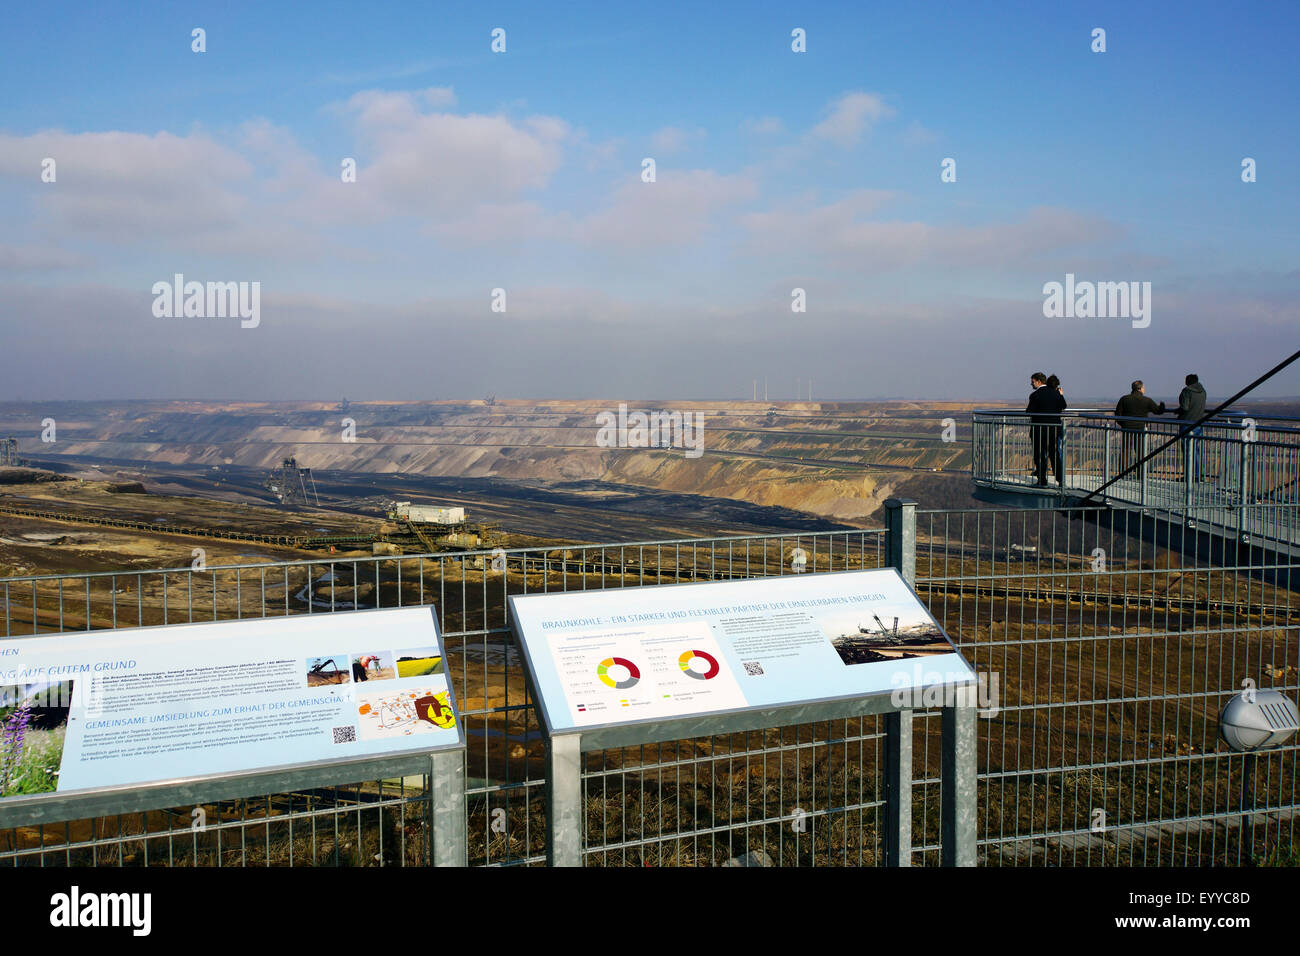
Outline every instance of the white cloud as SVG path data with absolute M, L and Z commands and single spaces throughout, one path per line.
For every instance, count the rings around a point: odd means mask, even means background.
M 756 182 L 746 175 L 725 175 L 709 170 L 671 170 L 660 166 L 655 183 L 643 183 L 638 175 L 618 187 L 605 208 L 577 224 L 574 235 L 581 242 L 626 246 L 649 246 L 693 241 L 704 235 L 712 226 L 715 213 L 726 206 L 754 198 L 758 191 Z
M 677 170 L 660 167 L 656 183 L 642 183 L 639 174 L 623 178 L 593 213 L 578 217 L 566 211 L 552 212 L 532 200 L 479 204 L 462 216 L 428 225 L 426 231 L 449 241 L 480 244 L 540 240 L 571 243 L 602 248 L 638 248 L 689 244 L 700 239 L 715 226 L 722 210 L 757 196 L 757 183 L 746 175 L 724 175 L 711 170 Z
M 98 240 L 119 249 L 137 245 L 161 252 L 288 260 L 345 253 L 347 248 L 333 235 L 355 234 L 355 229 L 415 216 L 428 228 L 469 218 L 475 208 L 518 205 L 548 185 L 572 131 L 559 117 L 539 115 L 522 119 L 446 112 L 456 101 L 452 88 L 436 87 L 413 92 L 364 91 L 333 107 L 354 125 L 355 139 L 344 148 L 359 167 L 355 184 L 340 181 L 342 155 L 320 158 L 305 150 L 289 130 L 259 119 L 220 134 L 199 129 L 185 135 L 117 132 L 87 133 L 44 131 L 26 136 L 0 134 L 0 177 L 11 179 L 30 199 L 28 221 L 16 228 L 46 234 L 54 244 L 43 251 L 9 249 L 1 261 L 6 269 L 43 268 L 70 263 L 69 254 L 51 251 L 71 241 Z M 57 182 L 40 182 L 43 158 L 57 161 Z M 496 227 L 490 222 L 478 230 L 489 234 Z
M 553 241 L 571 236 L 573 219 L 565 213 L 551 214 L 539 203 L 533 200 L 519 201 L 481 203 L 454 218 L 442 217 L 425 223 L 424 232 L 452 243 L 481 245 L 544 239 Z
M 571 132 L 569 124 L 557 117 L 538 115 L 530 117 L 525 121 L 525 125 L 543 140 L 550 142 L 559 142 L 565 140 Z
M 879 94 L 858 91 L 844 94 L 829 107 L 828 115 L 811 130 L 811 135 L 816 138 L 828 140 L 846 148 L 855 145 L 874 124 L 895 115 L 896 111 L 887 105 Z
M 566 146 L 574 153 L 576 158 L 588 172 L 612 168 L 616 163 L 619 151 L 624 145 L 622 138 L 613 138 L 597 141 L 592 140 L 589 132 L 584 128 L 578 128 L 567 137 Z
M 435 108 L 447 108 L 456 106 L 457 100 L 453 87 L 431 87 L 422 91 L 421 97 L 428 106 Z
M 1123 231 L 1114 223 L 1061 208 L 1042 207 L 1029 210 L 1020 221 L 977 226 L 935 225 L 917 221 L 885 221 L 866 219 L 889 197 L 888 193 L 862 190 L 829 204 L 787 204 L 767 212 L 751 214 L 742 218 L 756 250 L 797 255 L 829 257 L 834 264 L 853 267 L 865 272 L 878 272 L 924 263 L 960 268 L 988 266 L 1012 266 L 1034 261 L 1049 253 L 1082 247 L 1092 242 L 1117 238 Z
M 288 129 L 257 120 L 220 134 L 198 129 L 185 136 L 170 134 L 43 132 L 24 137 L 0 135 L 0 175 L 12 178 L 31 199 L 33 215 L 12 232 L 41 236 L 41 242 L 0 246 L 0 269 L 15 272 L 69 268 L 112 257 L 168 273 L 176 255 L 197 254 L 266 263 L 368 261 L 380 270 L 411 254 L 409 239 L 432 236 L 444 252 L 476 246 L 545 242 L 634 259 L 627 251 L 690 246 L 740 225 L 749 238 L 731 265 L 747 278 L 815 267 L 819 275 L 874 273 L 925 262 L 948 266 L 1009 265 L 1064 248 L 1077 258 L 1082 244 L 1119 234 L 1110 224 L 1061 209 L 1034 210 L 1018 221 L 981 226 L 953 226 L 876 218 L 893 193 L 859 189 L 833 202 L 789 199 L 737 217 L 759 194 L 759 166 L 732 173 L 660 163 L 656 183 L 644 183 L 616 139 L 594 143 L 560 117 L 450 113 L 455 91 L 439 87 L 407 92 L 364 90 L 337 107 L 356 135 L 342 147 L 359 163 L 357 183 L 340 182 L 340 156 L 318 156 L 303 148 Z M 847 142 L 892 112 L 876 94 L 849 93 L 829 105 L 827 118 L 792 148 L 811 152 L 814 135 L 829 142 Z M 705 132 L 665 126 L 653 135 L 660 147 L 676 147 Z M 39 183 L 40 160 L 47 155 L 58 159 L 58 184 Z M 577 175 L 573 192 L 552 189 L 566 159 Z M 581 173 L 602 162 L 612 163 L 618 179 Z M 326 265 L 318 265 L 325 285 L 337 278 Z
M 145 235 L 153 238 L 192 234 L 236 224 L 246 210 L 245 190 L 253 178 L 253 166 L 235 149 L 201 131 L 182 138 L 163 131 L 153 135 L 123 132 L 79 133 L 44 131 L 22 137 L 0 134 L 0 173 L 33 185 L 36 210 L 51 224 L 83 237 L 87 234 L 129 241 Z M 38 181 L 43 157 L 55 159 L 57 181 L 46 185 Z
M 533 117 L 520 123 L 503 116 L 421 111 L 420 102 L 430 98 L 426 95 L 369 91 L 352 97 L 348 105 L 355 118 L 359 152 L 370 157 L 359 169 L 357 184 L 358 201 L 377 207 L 370 211 L 387 215 L 406 213 L 436 216 L 463 211 L 480 203 L 501 202 L 545 187 L 562 159 L 561 145 L 570 130 L 567 124 L 553 117 Z
M 941 138 L 938 134 L 914 120 L 908 126 L 901 136 L 904 144 L 912 146 L 933 144 Z
M 688 149 L 692 141 L 703 138 L 706 134 L 703 129 L 688 130 L 680 127 L 672 126 L 666 126 L 656 131 L 651 137 L 651 144 L 656 153 L 660 155 L 672 155 Z
M 896 195 L 888 190 L 853 190 L 834 203 L 818 205 L 810 195 L 783 202 L 769 210 L 745 215 L 741 220 L 757 244 L 767 249 L 785 248 L 792 243 L 799 246 L 814 245 L 824 251 L 828 243 L 833 246 L 862 217 L 871 215 Z

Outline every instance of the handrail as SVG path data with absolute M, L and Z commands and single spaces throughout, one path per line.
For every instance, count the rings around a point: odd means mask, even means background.
M 1300 432 L 1300 418 L 1251 414 L 1232 410 L 1203 423 L 1211 426 L 1244 427 L 1243 422 L 1247 418 L 1255 423 L 1256 430 L 1267 430 Z M 1069 417 L 1115 421 L 1130 420 L 1150 423 L 1161 422 L 1187 422 L 1191 420 L 1173 418 L 1171 410 L 1162 415 L 1154 415 L 1144 418 L 1133 418 L 1116 415 L 1106 409 L 1084 408 L 1068 408 L 1059 413 L 1062 417 Z M 1022 409 L 974 409 L 971 416 L 1006 417 L 1026 416 L 1031 414 L 1048 415 L 1059 414 L 1054 412 L 1031 413 Z M 1272 422 L 1296 423 L 1294 426 L 1266 424 Z
M 1300 419 L 1289 419 L 1243 415 L 1237 421 L 1228 415 L 1222 415 L 1204 421 L 1200 427 L 1213 426 L 1243 428 L 1247 419 L 1255 423 L 1255 430 L 1289 431 L 1300 432 L 1300 427 L 1293 427 L 1265 424 L 1266 422 L 1287 421 L 1300 422 Z M 1077 418 L 1179 423 L 1192 423 L 1195 419 L 1182 419 L 1173 417 L 1176 409 L 1142 418 L 1116 415 L 1109 412 L 1083 412 L 1075 414 Z
M 975 415 L 1009 415 L 1028 414 L 1024 409 L 1014 408 L 988 408 L 984 409 L 973 409 L 971 413 Z M 1068 407 L 1061 414 L 1093 412 L 1104 412 L 1104 409 L 1084 408 L 1072 408 Z

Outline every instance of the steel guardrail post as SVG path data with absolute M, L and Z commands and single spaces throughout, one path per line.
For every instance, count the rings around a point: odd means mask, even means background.
M 1112 444 L 1112 430 L 1107 422 L 1105 426 L 1105 443 L 1104 458 L 1102 480 L 1102 485 L 1109 481 L 1111 476 Z
M 1149 463 L 1144 461 L 1148 451 L 1148 434 L 1144 428 L 1141 433 L 1141 441 L 1137 456 L 1139 473 L 1139 503 L 1142 507 L 1146 507 L 1148 502 L 1148 485 Z
M 1246 534 L 1248 486 L 1248 476 L 1249 472 L 1248 459 L 1251 453 L 1250 445 L 1254 444 L 1245 439 L 1246 431 L 1243 427 L 1239 444 L 1239 462 L 1238 489 L 1239 499 L 1237 508 L 1238 516 L 1238 526 L 1237 530 L 1239 536 Z
M 916 580 L 916 501 L 912 499 L 890 498 L 885 501 L 887 565 L 895 568 L 909 585 L 914 585 Z
M 1059 434 L 1057 441 L 1058 447 L 1057 451 L 1061 466 L 1061 471 L 1059 483 L 1059 497 L 1064 500 L 1066 491 L 1069 469 L 1067 449 L 1072 447 L 1067 440 L 1067 431 L 1064 417 L 1062 415 Z

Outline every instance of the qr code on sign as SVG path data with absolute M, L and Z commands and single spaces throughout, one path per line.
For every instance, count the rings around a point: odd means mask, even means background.
M 335 744 L 355 742 L 357 738 L 356 728 L 353 726 L 340 726 L 333 728 L 333 740 Z
M 743 664 L 747 676 L 760 676 L 764 675 L 764 671 L 760 663 L 755 661 L 743 662 Z

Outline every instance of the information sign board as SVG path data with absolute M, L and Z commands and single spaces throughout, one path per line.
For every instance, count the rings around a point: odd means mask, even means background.
M 614 726 L 880 696 L 897 696 L 911 708 L 915 693 L 927 687 L 966 685 L 976 678 L 973 671 L 898 572 L 892 568 L 744 580 L 514 596 L 510 598 L 512 627 L 526 658 L 549 734 L 579 733 Z
M 415 607 L 127 629 L 0 640 L 0 809 L 12 798 L 219 778 L 270 768 L 280 770 L 464 748 L 464 741 L 433 608 Z

